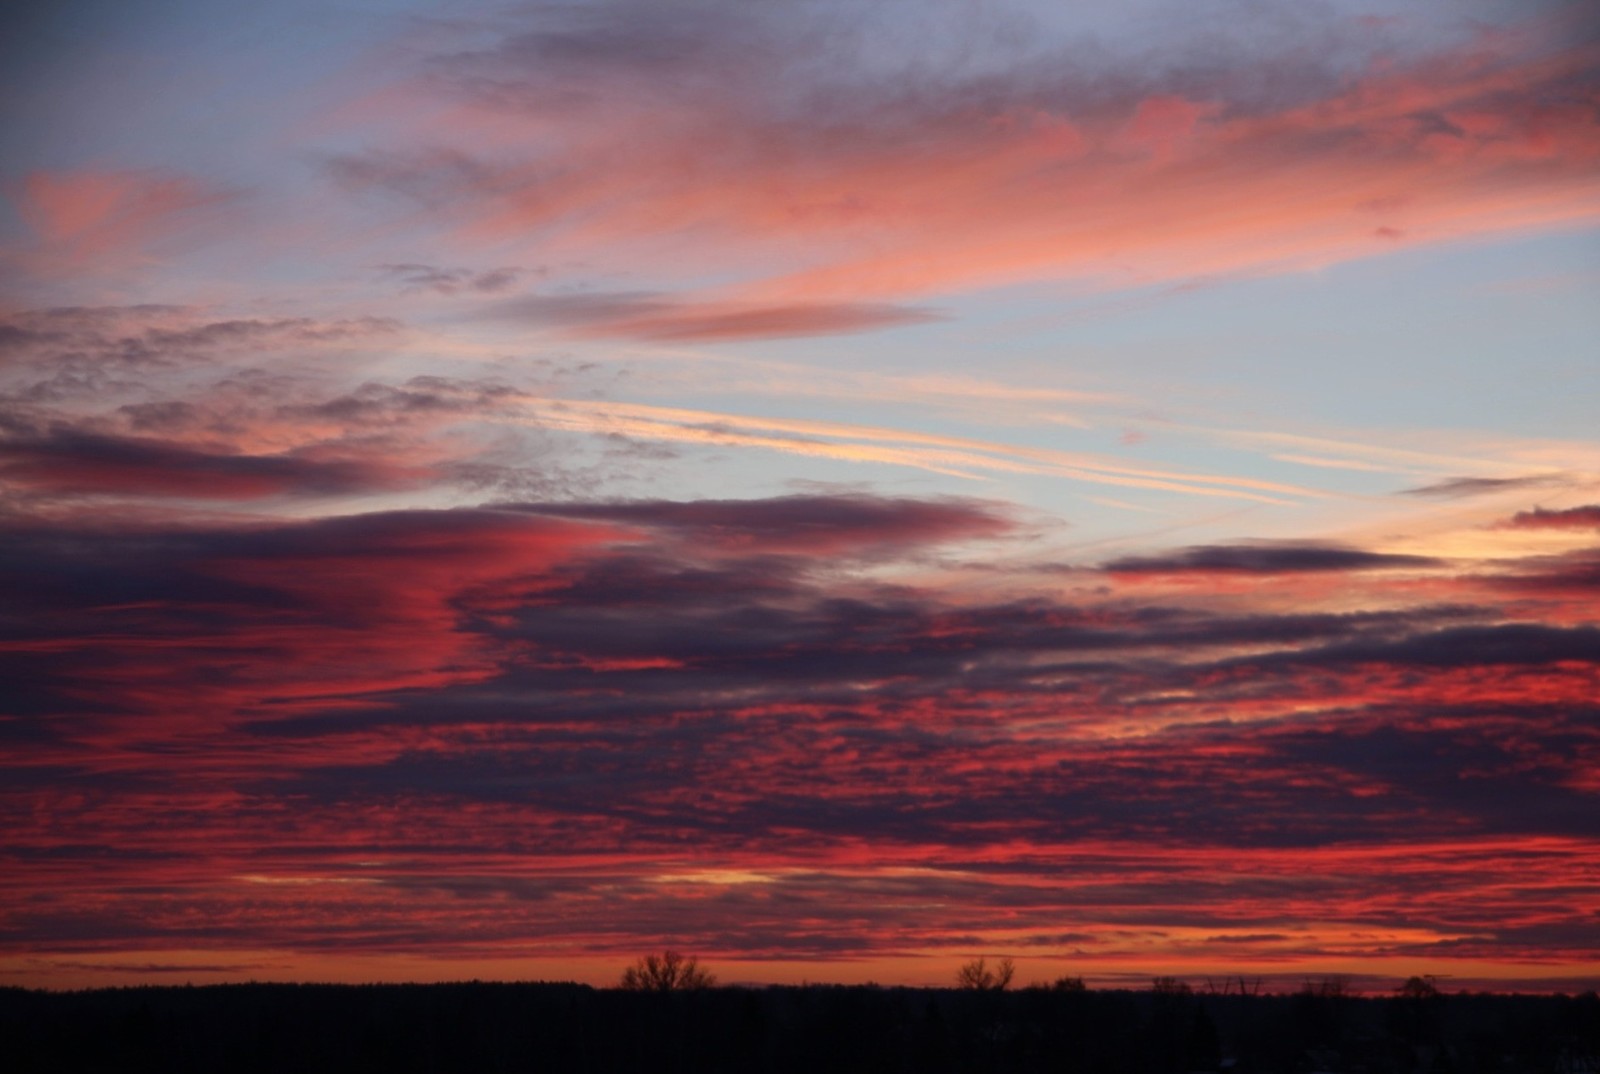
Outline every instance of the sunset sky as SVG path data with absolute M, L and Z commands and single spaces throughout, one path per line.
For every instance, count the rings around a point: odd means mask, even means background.
M 1600 986 L 1600 14 L 1591 2 L 1387 0 L 585 0 L 523 4 L 397 0 L 59 0 L 7 26 L 0 85 L 0 983 L 40 987 L 251 980 L 615 979 L 636 955 L 668 947 L 696 954 L 724 981 L 949 984 L 965 959 L 1013 957 L 1021 983 L 1074 973 L 1103 986 L 1240 973 L 1285 988 L 1338 973 L 1373 991 L 1425 972 L 1454 987 L 1573 991 Z

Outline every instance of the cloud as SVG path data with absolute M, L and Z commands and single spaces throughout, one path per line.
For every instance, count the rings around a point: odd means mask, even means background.
M 594 1 L 410 21 L 375 90 L 283 132 L 315 174 L 271 177 L 284 140 L 223 148 L 283 199 L 273 236 L 238 218 L 245 199 L 175 171 L 39 171 L 17 188 L 26 273 L 69 269 L 80 293 L 208 296 L 191 304 L 68 305 L 0 314 L 0 866 L 0 954 L 53 952 L 62 973 L 248 972 L 244 951 L 274 950 L 274 972 L 396 954 L 445 963 L 639 952 L 670 938 L 747 958 L 928 959 L 968 950 L 1071 957 L 1116 973 L 1240 964 L 1304 965 L 1421 957 L 1571 964 L 1600 958 L 1582 910 L 1599 838 L 1598 550 L 1570 547 L 1597 525 L 1596 507 L 1539 508 L 1465 531 L 1412 523 L 1354 527 L 1355 498 L 1233 470 L 1196 472 L 1128 459 L 1184 437 L 1327 469 L 1449 475 L 1409 494 L 1446 500 L 1576 486 L 1578 445 L 1540 441 L 1447 453 L 1169 421 L 1150 398 L 1001 385 L 926 372 L 895 377 L 764 360 L 754 344 L 930 324 L 970 305 L 938 297 L 1041 279 L 1097 288 L 1292 271 L 1458 239 L 1583 226 L 1598 218 L 1593 39 L 1528 24 L 1432 37 L 1304 6 L 1219 19 L 1205 35 L 1067 37 L 1063 6 Z M 945 478 L 1060 497 L 1093 485 L 1223 504 L 1109 554 L 1092 524 L 1062 535 L 1008 502 L 793 483 L 807 494 L 677 499 L 652 468 L 754 449 L 792 465 L 863 463 L 915 490 Z M 1340 539 L 1252 540 L 1242 526 L 1287 533 L 1284 506 L 1344 520 Z M 725 396 L 765 392 L 776 416 L 669 403 L 710 383 Z M 867 422 L 868 404 L 932 402 L 939 429 Z M 240 244 L 164 273 L 153 260 L 223 232 Z M 628 355 L 628 369 L 539 354 L 543 345 Z M 983 424 L 1027 426 L 1008 439 L 955 434 Z M 834 407 L 838 420 L 805 416 L 794 392 Z M 372 74 L 320 82 L 320 103 Z M 92 270 L 140 267 L 114 288 Z
M 1551 510 L 1537 507 L 1531 511 L 1523 511 L 1498 524 L 1496 528 L 1541 530 L 1552 529 L 1600 530 L 1600 505 L 1586 505 L 1572 508 Z
M 393 378 L 368 378 L 369 365 L 407 353 L 417 338 L 402 322 L 382 317 L 225 317 L 203 308 L 145 305 L 28 310 L 0 316 L 0 430 L 10 462 L 2 483 L 16 496 L 84 495 L 183 496 L 217 500 L 249 499 L 282 494 L 332 497 L 444 488 L 526 495 L 584 495 L 649 471 L 645 456 L 625 457 L 626 440 L 554 445 L 526 411 L 553 388 L 582 393 L 608 373 L 534 356 L 494 375 L 421 373 Z
M 203 524 L 152 528 L 146 520 L 99 516 L 68 524 L 22 521 L 4 535 L 5 584 L 14 607 L 26 611 L 29 623 L 8 624 L 0 654 L 5 674 L 28 684 L 34 713 L 65 705 L 69 711 L 106 715 L 141 710 L 180 737 L 190 721 L 224 717 L 229 712 L 291 710 L 299 697 L 353 697 L 366 691 L 444 683 L 488 674 L 495 660 L 459 625 L 464 613 L 455 603 L 493 580 L 535 579 L 563 559 L 619 535 L 614 528 L 500 512 L 385 512 L 276 525 Z
M 970 26 L 953 6 L 932 11 L 912 52 L 882 24 L 838 19 L 829 9 L 615 4 L 530 10 L 504 25 L 496 42 L 440 51 L 387 99 L 409 115 L 410 145 L 339 158 L 332 166 L 346 188 L 395 191 L 448 218 L 457 239 L 479 246 L 604 259 L 625 251 L 629 266 L 726 280 L 693 300 L 729 312 L 660 323 L 647 314 L 625 334 L 664 339 L 767 335 L 849 312 L 897 308 L 906 299 L 1044 278 L 1112 283 L 1300 270 L 1422 243 L 1592 221 L 1600 211 L 1589 177 L 1600 150 L 1591 115 L 1593 46 L 1533 23 L 1429 53 L 1412 47 L 1380 53 L 1356 24 L 1304 22 L 1269 45 L 1222 32 L 1190 46 L 1131 56 L 1058 37 L 1039 26 L 997 47 L 995 26 Z
M 855 494 L 790 496 L 758 500 L 642 501 L 616 503 L 514 505 L 518 509 L 567 518 L 608 521 L 673 533 L 699 547 L 711 546 L 725 553 L 826 556 L 859 554 L 872 551 L 905 552 L 914 546 L 970 538 L 1001 536 L 1013 526 L 998 505 L 955 499 L 929 501 Z
M 1404 490 L 1405 495 L 1454 499 L 1494 494 L 1528 488 L 1557 487 L 1569 483 L 1569 477 L 1561 474 L 1537 474 L 1510 478 L 1470 477 L 1457 477 L 1427 485 Z
M 1319 665 L 1358 663 L 1371 663 L 1402 667 L 1485 667 L 1502 664 L 1531 665 L 1559 663 L 1600 664 L 1600 627 L 1562 627 L 1533 623 L 1510 623 L 1501 625 L 1465 626 L 1389 640 L 1362 640 L 1273 657 L 1273 662 L 1300 663 Z M 1256 657 L 1246 663 L 1262 662 Z
M 69 960 L 51 959 L 46 964 L 53 970 L 78 970 L 118 974 L 153 975 L 166 974 L 217 973 L 235 974 L 265 969 L 265 963 L 244 962 L 234 963 L 166 963 L 144 962 L 86 962 Z
M 157 171 L 80 171 L 32 172 L 23 180 L 18 205 L 21 216 L 35 231 L 45 260 L 38 266 L 60 272 L 93 264 L 141 262 L 148 251 L 197 238 L 206 230 L 215 227 L 237 194 L 212 187 L 194 177 Z
M 400 283 L 408 291 L 430 291 L 444 295 L 454 295 L 465 292 L 485 295 L 501 293 L 512 287 L 524 273 L 522 269 L 515 267 L 504 267 L 477 272 L 465 269 L 447 269 L 425 264 L 403 263 L 379 265 L 377 270 L 382 278 Z
M 96 435 L 58 426 L 41 436 L 0 439 L 0 482 L 44 495 L 82 495 L 111 494 L 229 500 L 246 500 L 278 495 L 336 495 L 420 485 L 431 476 L 425 471 L 373 461 L 329 459 L 292 455 L 248 455 L 222 451 L 205 451 L 162 439 Z
M 12 829 L 4 848 L 35 897 L 0 932 L 64 952 L 249 944 L 310 952 L 502 953 L 528 934 L 569 936 L 573 949 L 633 951 L 650 936 L 681 934 L 752 957 L 841 957 L 973 947 L 1048 949 L 1068 918 L 1081 956 L 1120 966 L 1158 940 L 1174 960 L 1214 958 L 1219 942 L 1242 958 L 1383 957 L 1474 938 L 1488 958 L 1544 957 L 1551 950 L 1535 931 L 1592 850 L 1596 627 L 1507 622 L 1505 564 L 1431 580 L 1429 593 L 1483 602 L 1394 600 L 1393 563 L 1331 544 L 1201 546 L 1160 565 L 1194 572 L 1194 590 L 1156 595 L 1110 571 L 1088 586 L 1010 597 L 924 567 L 926 549 L 1012 533 L 1009 512 L 993 503 L 830 493 L 743 501 L 532 502 L 452 511 L 387 512 L 273 524 L 10 521 L 0 536 L 0 582 L 15 613 L 0 622 L 0 673 L 25 687 L 8 695 L 11 733 L 0 804 L 32 803 L 50 824 Z M 1239 569 L 1337 580 L 1333 594 L 1274 611 L 1275 594 L 1217 600 Z M 1002 909 L 1003 928 L 973 919 L 973 905 Z
M 1538 593 L 1552 598 L 1567 597 L 1575 602 L 1573 610 L 1580 621 L 1587 619 L 1586 608 L 1593 599 L 1592 592 L 1600 588 L 1600 548 L 1591 547 L 1556 556 L 1534 557 L 1518 562 L 1515 569 L 1494 578 L 1496 585 Z
M 142 387 L 154 379 L 200 368 L 240 375 L 268 359 L 321 352 L 334 353 L 397 342 L 404 332 L 400 322 L 384 317 L 319 318 L 212 318 L 203 309 L 149 304 L 132 306 L 67 307 L 21 311 L 0 315 L 0 404 L 12 408 L 106 399 Z
M 940 320 L 940 315 L 928 310 L 883 304 L 853 303 L 817 303 L 764 306 L 728 304 L 690 304 L 666 300 L 653 292 L 555 295 L 510 299 L 479 315 L 493 319 L 560 326 L 577 335 L 677 342 L 710 342 L 855 333 Z
M 1251 477 L 1179 471 L 1130 464 L 1116 457 L 833 421 L 762 417 L 696 409 L 570 398 L 528 400 L 527 410 L 544 428 L 620 434 L 670 443 L 747 446 L 800 455 L 904 466 L 970 479 L 984 473 L 1035 474 L 1096 483 L 1279 504 L 1326 495 L 1313 489 Z
M 659 341 L 710 342 L 855 333 L 930 322 L 941 319 L 940 315 L 926 310 L 886 305 L 840 303 L 824 304 L 811 303 L 780 306 L 666 310 L 612 323 L 585 327 L 592 334 L 625 336 Z
M 1189 548 L 1166 555 L 1115 559 L 1102 565 L 1102 569 L 1115 574 L 1177 574 L 1210 573 L 1266 574 L 1424 568 L 1438 565 L 1439 561 L 1423 556 L 1377 553 L 1341 546 L 1298 543 L 1212 546 Z

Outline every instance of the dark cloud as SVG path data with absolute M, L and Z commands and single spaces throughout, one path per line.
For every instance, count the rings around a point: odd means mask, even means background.
M 127 940 L 261 943 L 305 950 L 484 950 L 606 908 L 590 949 L 633 949 L 641 936 L 692 933 L 767 955 L 933 949 L 973 935 L 971 907 L 1003 913 L 1023 945 L 1137 943 L 1138 931 L 1188 925 L 1247 953 L 1311 904 L 1351 907 L 1341 919 L 1393 924 L 1386 900 L 1415 903 L 1413 927 L 1461 928 L 1491 876 L 1508 951 L 1540 948 L 1533 926 L 1595 831 L 1589 775 L 1600 756 L 1591 686 L 1600 640 L 1594 627 L 1505 622 L 1504 608 L 1459 604 L 1298 615 L 1140 600 L 1136 588 L 1068 598 L 961 598 L 873 573 L 941 542 L 1006 534 L 1006 511 L 986 502 L 820 494 L 748 501 L 540 502 L 243 526 L 28 523 L 0 531 L 0 676 L 29 687 L 11 722 L 52 733 L 12 736 L 0 816 L 47 816 L 49 825 L 12 825 L 9 850 L 24 872 L 95 873 L 104 899 L 40 875 L 31 904 L 5 927 L 77 951 Z M 1342 558 L 1356 598 L 1367 560 Z
M 153 975 L 195 973 L 242 973 L 264 969 L 265 963 L 243 962 L 214 963 L 92 962 L 53 959 L 45 961 L 52 969 L 115 973 L 137 975 Z
M 1378 823 L 1397 808 L 1411 812 L 1414 824 L 1445 827 L 1469 824 L 1477 831 L 1498 833 L 1545 833 L 1590 838 L 1600 827 L 1590 813 L 1588 795 L 1575 780 L 1600 754 L 1600 734 L 1594 729 L 1594 706 L 1563 707 L 1529 704 L 1509 712 L 1502 706 L 1438 702 L 1420 709 L 1379 703 L 1363 714 L 1323 727 L 1280 726 L 1264 739 L 1269 755 L 1296 772 L 1346 773 L 1349 786 L 1381 787 L 1383 811 L 1365 816 L 1364 823 Z M 1527 732 L 1530 725 L 1539 727 L 1532 739 Z
M 1491 579 L 1495 585 L 1515 590 L 1524 590 L 1551 597 L 1569 596 L 1579 601 L 1593 601 L 1593 593 L 1600 590 L 1600 548 L 1586 548 L 1562 555 L 1526 558 L 1517 562 L 1516 569 Z
M 1131 557 L 1111 561 L 1102 566 L 1107 572 L 1127 574 L 1174 574 L 1198 572 L 1261 574 L 1314 572 L 1337 572 L 1438 566 L 1439 561 L 1428 557 L 1377 553 L 1335 545 L 1317 544 L 1261 544 L 1192 547 L 1161 556 Z
M 474 317 L 520 323 L 543 324 L 565 327 L 581 327 L 625 321 L 641 317 L 655 315 L 672 308 L 672 303 L 659 292 L 637 291 L 633 292 L 577 292 L 565 294 L 533 295 L 514 298 L 495 303 L 475 313 Z
M 143 305 L 122 307 L 67 307 L 9 313 L 0 324 L 0 353 L 12 360 L 40 357 L 69 357 L 85 354 L 118 357 L 131 363 L 157 361 L 165 354 L 190 354 L 228 348 L 273 349 L 287 346 L 336 343 L 390 335 L 400 330 L 400 323 L 390 318 L 370 317 L 336 320 L 298 318 L 205 320 L 202 310 L 178 306 Z
M 421 483 L 426 473 L 374 462 L 321 459 L 291 455 L 263 456 L 204 450 L 171 441 L 146 438 L 99 435 L 58 427 L 38 437 L 0 440 L 0 481 L 44 495 L 106 495 L 176 497 L 200 499 L 245 500 L 278 495 L 335 495 L 398 488 Z M 170 419 L 178 413 L 169 409 L 161 415 Z M 146 422 L 157 418 L 147 410 Z
M 195 428 L 201 424 L 205 417 L 203 411 L 194 404 L 180 400 L 164 400 L 157 402 L 128 404 L 118 408 L 118 412 L 127 418 L 132 429 L 139 433 L 157 433 L 179 429 Z
M 1367 663 L 1404 667 L 1465 668 L 1499 665 L 1539 665 L 1563 662 L 1600 664 L 1600 628 L 1589 626 L 1562 627 L 1538 623 L 1513 623 L 1505 624 L 1462 626 L 1392 639 L 1355 641 L 1270 657 L 1271 662 L 1325 665 Z M 1244 663 L 1263 663 L 1259 658 L 1249 658 Z
M 1297 106 L 1332 90 L 1369 58 L 1375 41 L 1352 23 L 1300 14 L 1252 12 L 1250 33 L 1234 32 L 1225 19 L 1204 35 L 1178 36 L 1165 46 L 1140 43 L 1134 56 L 1089 37 L 1065 39 L 1025 8 L 988 7 L 981 15 L 958 4 L 920 5 L 914 33 L 887 11 L 875 18 L 829 5 L 757 5 L 689 2 L 664 4 L 613 0 L 594 5 L 533 8 L 504 23 L 494 46 L 441 53 L 429 62 L 434 73 L 479 98 L 507 108 L 600 108 L 622 97 L 717 99 L 726 107 L 761 110 L 797 125 L 802 117 L 838 137 L 868 113 L 881 124 L 898 114 L 905 127 L 930 127 L 954 116 L 990 114 L 1010 106 L 1093 113 L 1159 93 L 1226 102 L 1249 112 Z M 1391 32 L 1382 39 L 1393 49 L 1399 37 Z M 729 100 L 730 83 L 742 91 Z
M 614 503 L 513 505 L 516 509 L 562 517 L 622 522 L 678 534 L 696 542 L 707 542 L 728 552 L 780 552 L 822 555 L 881 549 L 903 549 L 917 544 L 942 542 L 965 538 L 1000 536 L 1013 527 L 1000 505 L 968 500 L 913 500 L 864 495 L 833 495 L 801 495 L 757 500 L 627 501 Z
M 441 207 L 468 191 L 492 189 L 495 184 L 495 170 L 488 164 L 457 151 L 436 150 L 406 153 L 374 151 L 330 154 L 322 160 L 323 171 L 335 184 L 353 191 L 378 190 L 434 208 Z
M 1570 480 L 1563 474 L 1540 474 L 1513 478 L 1457 477 L 1424 486 L 1403 490 L 1405 495 L 1454 499 L 1485 495 L 1525 488 L 1552 487 L 1568 484 Z
M 342 426 L 356 428 L 397 425 L 421 417 L 489 416 L 506 407 L 528 398 L 527 393 L 506 384 L 489 381 L 472 381 L 436 376 L 417 376 L 399 385 L 369 382 L 330 398 L 314 402 L 280 404 L 274 411 L 276 416 L 294 421 L 313 419 L 337 422 Z
M 493 699 L 505 694 L 541 698 L 537 711 L 552 719 L 623 717 L 637 722 L 708 710 L 706 699 L 733 694 L 743 705 L 796 704 L 852 710 L 867 698 L 888 713 L 939 697 L 947 717 L 983 719 L 985 697 L 1005 697 L 1022 707 L 1119 705 L 1162 686 L 1187 690 L 1233 666 L 1183 661 L 1238 645 L 1273 647 L 1272 660 L 1291 661 L 1304 643 L 1393 636 L 1466 614 L 1446 609 L 1395 616 L 1202 616 L 1154 607 L 1123 615 L 1038 603 L 946 609 L 924 594 L 884 586 L 851 600 L 827 593 L 808 556 L 745 554 L 697 564 L 644 547 L 556 564 L 525 591 L 516 592 L 517 609 L 468 621 L 512 653 L 538 654 L 507 659 L 490 694 L 457 693 L 460 705 L 395 697 L 360 715 L 299 716 L 254 723 L 251 729 L 273 735 L 346 734 L 383 726 L 421 726 L 487 719 L 534 719 Z M 1263 678 L 1289 701 L 1302 688 Z M 1230 687 L 1219 679 L 1199 689 L 1226 699 Z
M 444 295 L 455 295 L 460 293 L 495 294 L 508 290 L 522 277 L 524 270 L 513 266 L 481 271 L 462 269 L 448 269 L 425 264 L 403 263 L 377 266 L 381 278 L 401 284 L 407 291 L 429 291 Z
M 1552 510 L 1537 507 L 1530 511 L 1523 511 L 1500 523 L 1497 528 L 1512 529 L 1589 529 L 1600 530 L 1600 505 L 1585 505 L 1571 508 Z
M 138 388 L 158 374 L 184 368 L 213 367 L 221 371 L 242 356 L 256 362 L 263 355 L 287 351 L 336 349 L 393 339 L 402 329 L 399 321 L 374 317 L 326 320 L 299 317 L 208 320 L 205 311 L 186 307 L 142 305 L 122 307 L 72 307 L 24 311 L 0 316 L 0 402 L 10 406 L 52 404 Z
M 195 309 L 159 306 L 35 310 L 10 316 L 11 351 L 0 363 L 0 499 L 11 509 L 36 509 L 41 502 L 85 495 L 240 500 L 279 495 L 342 496 L 439 485 L 484 494 L 554 497 L 592 495 L 602 488 L 624 487 L 648 474 L 652 461 L 619 440 L 585 446 L 550 436 L 520 410 L 539 392 L 583 390 L 606 375 L 596 367 L 531 357 L 517 364 L 515 386 L 502 378 L 419 375 L 397 382 L 351 383 L 349 353 L 394 340 L 400 324 L 382 319 L 208 319 Z
M 441 54 L 430 59 L 433 73 L 478 97 L 505 107 L 525 108 L 558 105 L 571 109 L 593 107 L 617 92 L 653 91 L 675 97 L 713 92 L 719 81 L 738 70 L 752 79 L 759 72 L 784 70 L 806 51 L 793 35 L 784 50 L 780 34 L 807 34 L 803 22 L 776 11 L 756 12 L 747 7 L 697 3 L 658 5 L 626 1 L 587 6 L 546 7 L 502 24 L 500 37 L 491 47 Z

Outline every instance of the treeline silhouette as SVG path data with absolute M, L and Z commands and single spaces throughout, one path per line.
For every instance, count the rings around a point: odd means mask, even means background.
M 1295 994 L 1207 994 L 1171 987 L 1134 991 L 1034 988 L 1018 990 L 826 986 L 657 990 L 598 989 L 576 984 L 476 983 L 352 986 L 273 984 L 121 988 L 62 993 L 0 988 L 0 1068 L 13 1072 L 416 1072 L 533 1072 L 689 1074 L 818 1072 L 1051 1072 L 1055 1074 L 1183 1074 L 1190 1071 L 1285 1074 L 1325 1071 L 1377 1074 L 1466 1074 L 1591 1071 L 1600 1052 L 1600 997 L 1433 994 L 1362 997 L 1323 988 Z

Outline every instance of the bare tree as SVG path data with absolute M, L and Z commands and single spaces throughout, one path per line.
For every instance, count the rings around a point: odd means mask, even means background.
M 665 992 L 709 988 L 715 985 L 715 976 L 700 968 L 695 957 L 686 958 L 677 952 L 668 950 L 659 955 L 651 954 L 642 957 L 624 971 L 619 987 L 627 990 Z
M 959 987 L 966 989 L 986 991 L 997 991 L 1004 990 L 1012 980 L 1015 970 L 1012 960 L 1008 958 L 1001 959 L 992 970 L 987 967 L 985 959 L 980 958 L 962 965 L 956 974 Z
M 1303 988 L 1303 994 L 1328 999 L 1337 1000 L 1347 997 L 1350 993 L 1347 980 L 1343 977 L 1335 975 L 1324 978 L 1318 982 L 1306 981 Z
M 1187 996 L 1191 994 L 1193 990 L 1190 984 L 1178 978 L 1170 976 L 1160 976 L 1153 979 L 1152 984 L 1152 990 L 1156 995 L 1168 997 Z

